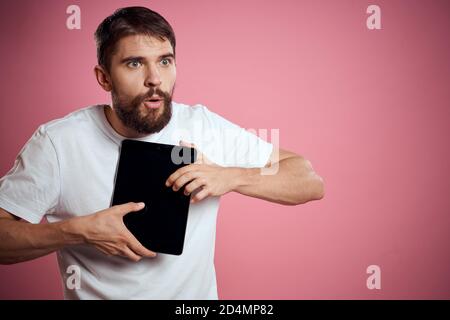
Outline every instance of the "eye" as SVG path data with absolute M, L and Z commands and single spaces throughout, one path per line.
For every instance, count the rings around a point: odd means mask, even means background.
M 163 66 L 167 66 L 171 64 L 171 60 L 169 58 L 165 58 L 161 60 L 161 63 Z
M 128 66 L 135 69 L 141 66 L 142 64 L 141 62 L 137 60 L 132 60 L 134 61 L 130 61 L 127 65 Z

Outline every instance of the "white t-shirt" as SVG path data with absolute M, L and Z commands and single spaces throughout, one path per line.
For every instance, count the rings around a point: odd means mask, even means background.
M 39 127 L 20 152 L 12 168 L 0 181 L 0 207 L 31 223 L 39 223 L 45 215 L 49 222 L 55 222 L 74 217 L 91 214 L 110 207 L 113 192 L 116 167 L 119 157 L 121 141 L 125 139 L 112 128 L 105 115 L 103 104 L 78 110 L 61 119 L 54 120 Z M 219 204 L 219 197 L 211 197 L 190 206 L 183 252 L 180 256 L 160 254 L 155 258 L 146 258 L 136 263 L 122 257 L 105 255 L 90 245 L 67 246 L 57 252 L 58 261 L 66 299 L 218 299 L 214 261 L 216 221 Z M 178 145 L 180 140 L 192 143 L 212 161 L 221 166 L 263 167 L 267 162 L 272 151 L 272 145 L 212 112 L 202 105 L 189 106 L 172 102 L 173 115 L 167 126 L 159 132 L 138 140 Z M 74 265 L 80 272 L 80 288 L 67 287 L 67 281 L 72 282 L 74 269 Z

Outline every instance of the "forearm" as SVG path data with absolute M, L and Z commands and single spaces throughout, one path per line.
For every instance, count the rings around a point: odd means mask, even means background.
M 75 233 L 73 227 L 74 218 L 62 222 L 42 224 L 33 224 L 22 221 L 7 219 L 0 219 L 0 264 L 10 264 L 29 260 L 46 255 L 67 245 L 78 244 L 83 242 L 82 237 Z
M 301 204 L 313 200 L 322 199 L 324 192 L 323 180 L 313 170 L 309 161 L 301 157 L 291 157 L 278 161 L 278 170 L 275 174 L 261 175 L 261 168 L 230 168 L 230 175 L 234 181 L 233 191 L 249 196 L 258 198 L 273 202 L 290 205 Z

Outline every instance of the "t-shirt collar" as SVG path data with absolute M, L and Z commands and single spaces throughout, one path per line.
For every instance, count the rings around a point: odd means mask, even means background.
M 136 140 L 150 142 L 156 142 L 166 128 L 169 124 L 159 132 L 158 133 L 150 134 L 146 136 L 139 138 L 128 138 L 120 134 L 112 127 L 107 118 L 105 112 L 105 108 L 111 107 L 107 105 L 97 105 L 96 108 L 97 113 L 97 117 L 95 117 L 100 128 L 113 142 L 120 146 L 123 140 L 126 139 Z

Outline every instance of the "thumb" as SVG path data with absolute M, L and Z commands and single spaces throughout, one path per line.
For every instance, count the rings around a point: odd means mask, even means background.
M 179 145 L 183 147 L 189 147 L 195 149 L 197 151 L 197 155 L 196 159 L 194 163 L 197 164 L 203 163 L 203 157 L 204 157 L 202 153 L 197 149 L 194 143 L 189 143 L 185 141 L 181 140 L 180 139 Z
M 186 142 L 182 140 L 180 140 L 180 146 L 194 148 L 197 152 L 197 157 L 195 162 L 193 163 L 200 164 L 204 164 L 215 165 L 212 161 L 207 158 L 204 153 L 203 153 L 197 148 L 195 144 Z
M 187 141 L 180 140 L 180 146 L 187 147 L 196 148 L 195 145 L 196 144 L 185 142 Z
M 132 212 L 136 212 L 141 210 L 145 207 L 145 203 L 143 202 L 136 203 L 134 202 L 130 202 L 123 204 L 112 207 L 115 209 L 115 213 L 123 217 L 124 216 L 129 213 Z
M 195 149 L 197 152 L 197 157 L 195 162 L 193 163 L 200 164 L 198 163 L 203 163 L 203 154 L 199 151 L 195 145 L 196 144 L 185 142 L 187 141 L 180 140 L 180 146 L 185 147 L 189 147 Z

